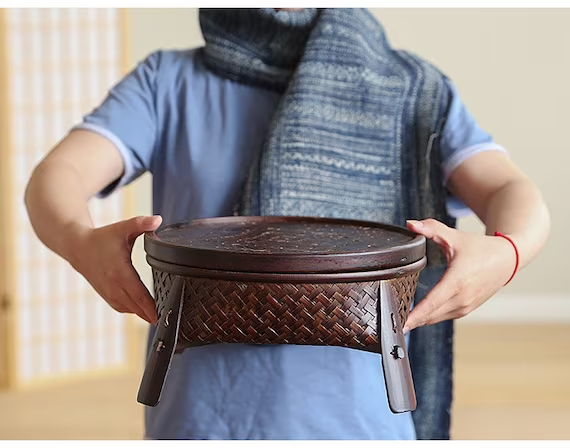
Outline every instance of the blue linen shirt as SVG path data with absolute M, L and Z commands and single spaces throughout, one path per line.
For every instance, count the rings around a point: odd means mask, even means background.
M 260 346 L 221 344 L 190 349 L 174 356 L 160 404 L 145 410 L 146 439 L 415 439 L 411 414 L 392 414 L 388 407 L 380 355 L 340 347 Z M 75 128 L 93 131 L 112 141 L 124 160 L 123 176 L 98 194 L 104 197 L 148 171 L 153 175 L 153 212 L 162 215 L 165 224 L 203 217 L 231 215 L 240 190 L 240 181 L 260 152 L 274 111 L 280 99 L 277 93 L 223 79 L 208 71 L 201 62 L 199 51 L 193 49 L 154 52 L 112 89 L 106 99 Z M 506 151 L 475 123 L 450 82 L 453 94 L 448 119 L 441 138 L 442 161 L 445 180 L 466 159 L 481 151 L 492 150 Z M 446 204 L 452 215 L 461 216 L 470 211 L 458 200 L 450 195 Z

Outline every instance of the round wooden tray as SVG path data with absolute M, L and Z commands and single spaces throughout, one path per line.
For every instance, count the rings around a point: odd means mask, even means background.
M 190 222 L 167 226 L 156 231 L 145 235 L 145 250 L 148 256 L 158 262 L 198 269 L 247 273 L 290 274 L 326 274 L 387 270 L 420 262 L 425 257 L 425 238 L 400 227 L 363 221 L 304 217 L 229 217 L 197 219 Z
M 228 217 L 200 219 L 164 227 L 144 235 L 147 260 L 153 269 L 154 294 L 159 320 L 151 351 L 139 393 L 139 402 L 153 406 L 158 402 L 170 360 L 174 352 L 201 345 L 223 343 L 321 345 L 337 346 L 388 354 L 383 363 L 391 408 L 396 412 L 414 409 L 415 401 L 402 327 L 411 307 L 419 274 L 425 265 L 425 238 L 400 227 L 363 221 L 305 217 L 272 217 Z

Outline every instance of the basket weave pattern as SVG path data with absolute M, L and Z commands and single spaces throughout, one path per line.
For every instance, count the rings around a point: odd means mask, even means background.
M 197 343 L 207 344 L 220 343 L 327 345 L 349 347 L 375 347 L 379 344 L 377 332 L 377 298 L 380 281 L 315 284 L 265 283 L 244 282 L 185 277 L 185 295 L 178 341 L 178 348 Z M 412 302 L 419 272 L 386 281 L 395 291 L 400 301 L 399 310 L 401 322 L 405 322 Z M 164 306 L 164 302 L 172 283 L 172 274 L 153 269 L 155 299 L 159 316 Z

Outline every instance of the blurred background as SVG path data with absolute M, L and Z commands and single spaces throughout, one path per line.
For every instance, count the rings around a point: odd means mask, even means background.
M 135 399 L 144 364 L 145 326 L 137 320 L 114 313 L 69 266 L 45 249 L 32 233 L 23 203 L 24 188 L 33 168 L 45 154 L 82 116 L 100 103 L 112 85 L 153 50 L 196 47 L 202 44 L 196 9 L 0 9 L 0 439 L 140 439 L 143 435 L 142 407 Z M 490 132 L 540 187 L 552 212 L 552 235 L 542 254 L 493 299 L 457 324 L 452 438 L 458 439 L 570 439 L 570 290 L 566 278 L 566 256 L 570 248 L 567 168 L 570 164 L 568 137 L 570 90 L 570 9 L 373 9 L 395 47 L 408 49 L 432 61 L 455 82 L 465 103 L 486 131 Z M 147 174 L 121 192 L 105 200 L 93 200 L 91 207 L 96 223 L 105 224 L 138 214 L 151 214 L 150 178 Z M 136 268 L 149 288 L 152 282 L 140 240 L 133 255 Z M 461 220 L 460 228 L 480 233 L 484 229 L 474 217 Z

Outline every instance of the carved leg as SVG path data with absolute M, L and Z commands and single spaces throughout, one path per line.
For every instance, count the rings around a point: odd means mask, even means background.
M 159 403 L 165 381 L 177 343 L 179 330 L 181 313 L 183 305 L 184 285 L 183 277 L 175 276 L 160 318 L 158 322 L 147 363 L 139 389 L 137 400 L 140 403 L 149 406 L 155 406 Z
M 380 281 L 378 301 L 378 336 L 380 340 L 382 357 L 382 361 L 389 405 L 393 413 L 400 413 L 415 410 L 416 406 L 416 399 L 407 350 L 398 311 L 398 299 L 387 281 Z

